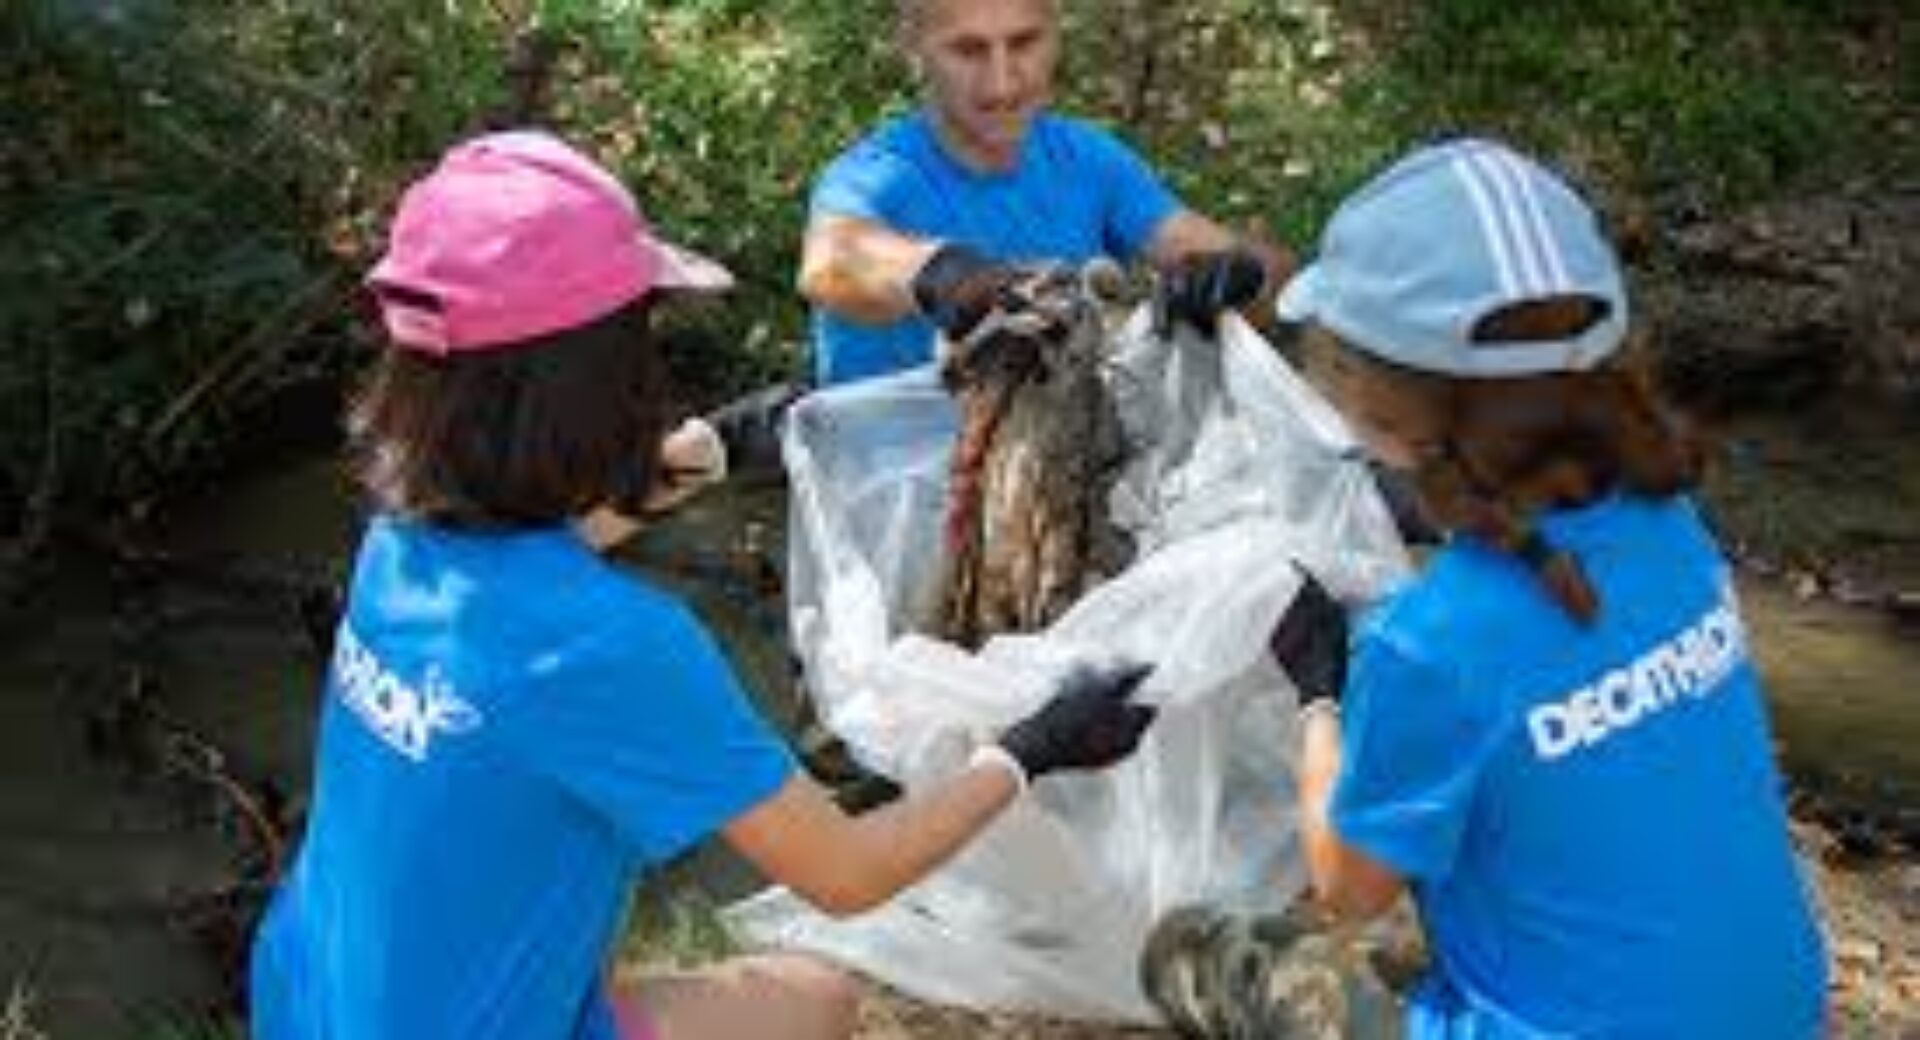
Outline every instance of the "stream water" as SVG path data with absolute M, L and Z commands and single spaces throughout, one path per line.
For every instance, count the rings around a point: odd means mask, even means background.
M 139 1038 L 197 1035 L 182 1026 L 217 998 L 218 973 L 191 932 L 190 900 L 231 875 L 237 834 L 206 791 L 140 766 L 138 755 L 101 747 L 100 721 L 133 697 L 148 697 L 173 719 L 219 745 L 237 775 L 274 777 L 294 793 L 305 787 L 321 656 L 304 625 L 301 592 L 340 572 L 357 522 L 332 461 L 285 466 L 157 519 L 151 544 L 167 565 L 146 576 L 78 564 L 47 592 L 34 617 L 0 642 L 0 983 L 30 1001 L 29 1018 L 52 1037 Z M 1772 695 L 1783 755 L 1798 784 L 1863 814 L 1911 818 L 1920 810 L 1920 636 L 1877 613 L 1795 598 L 1775 584 L 1747 583 L 1748 618 Z M 781 644 L 777 566 L 784 497 L 778 487 L 749 487 L 711 494 L 643 537 L 624 560 L 687 595 L 716 629 L 768 712 L 791 729 L 799 719 L 787 654 Z M 680 873 L 715 892 L 737 891 L 743 880 L 724 856 L 707 855 Z

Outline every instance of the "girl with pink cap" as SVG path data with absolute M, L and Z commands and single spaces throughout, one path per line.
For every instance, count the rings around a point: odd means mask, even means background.
M 780 953 L 619 984 L 610 971 L 635 877 L 716 832 L 764 874 L 831 912 L 849 914 L 873 906 L 946 860 L 1043 774 L 1108 765 L 1132 751 L 1153 713 L 1128 701 L 1141 670 L 1082 671 L 944 782 L 862 817 L 845 815 L 754 710 L 712 639 L 682 603 L 597 554 L 679 490 L 664 475 L 713 452 L 697 435 L 670 436 L 662 359 L 649 339 L 650 313 L 672 292 L 724 288 L 727 272 L 656 237 L 616 178 L 551 135 L 516 131 L 457 145 L 400 202 L 385 255 L 368 279 L 391 341 L 349 413 L 356 474 L 374 509 L 359 549 L 323 697 L 311 812 L 301 850 L 280 885 L 256 936 L 251 963 L 252 1035 L 261 1040 L 424 1038 L 837 1038 L 852 1034 L 856 990 L 835 968 Z

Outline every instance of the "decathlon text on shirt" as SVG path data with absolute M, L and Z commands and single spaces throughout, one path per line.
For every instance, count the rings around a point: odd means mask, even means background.
M 1705 698 L 1720 690 L 1722 680 L 1747 657 L 1745 633 L 1730 591 L 1724 589 L 1715 603 L 1682 631 L 1570 694 L 1534 707 L 1528 714 L 1528 727 L 1537 758 L 1547 762 L 1600 744 L 1619 733 L 1648 722 L 1688 698 Z
M 360 642 L 349 627 L 341 625 L 332 662 L 341 700 L 382 741 L 412 761 L 425 762 L 435 733 L 459 733 L 477 728 L 484 722 L 480 711 L 458 695 L 435 667 L 429 666 L 423 682 L 417 687 L 400 678 Z

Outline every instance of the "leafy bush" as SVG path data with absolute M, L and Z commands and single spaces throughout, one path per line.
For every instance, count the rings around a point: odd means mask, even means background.
M 655 222 L 734 267 L 744 287 L 727 302 L 689 314 L 690 335 L 705 343 L 676 366 L 699 401 L 804 368 L 805 313 L 791 286 L 812 174 L 882 114 L 911 103 L 912 87 L 890 48 L 891 0 L 498 0 L 479 5 L 388 0 L 12 0 L 4 6 L 0 184 L 6 204 L 0 277 L 0 508 L 37 487 L 79 504 L 123 498 L 227 442 L 258 401 L 291 382 L 340 379 L 367 349 L 355 292 L 396 192 L 452 139 L 481 125 L 505 97 L 505 57 L 515 32 L 535 23 L 564 42 L 546 118 L 630 178 Z M 1069 31 L 1064 104 L 1118 125 L 1200 209 L 1304 242 L 1339 195 L 1388 153 L 1442 129 L 1501 132 L 1625 193 L 1689 192 L 1712 199 L 1762 193 L 1849 154 L 1912 171 L 1915 159 L 1863 133 L 1868 114 L 1913 111 L 1912 44 L 1874 45 L 1900 24 L 1900 0 L 1587 0 L 1513 4 L 1490 0 L 1195 0 L 1063 0 Z M 1892 54 L 1884 70 L 1856 67 L 1861 51 Z
M 1454 0 L 1416 5 L 1390 0 L 1364 0 L 1358 19 L 1380 38 L 1383 78 L 1404 127 L 1487 127 L 1568 162 L 1619 192 L 1657 196 L 1679 191 L 1709 202 L 1748 199 L 1793 182 L 1850 148 L 1856 161 L 1865 145 L 1861 111 L 1843 96 L 1855 71 L 1842 56 L 1858 29 L 1825 0 L 1564 0 L 1518 5 L 1482 0 Z M 1865 3 L 1850 9 L 1868 24 L 1897 24 L 1896 4 Z
M 6 79 L 0 174 L 8 209 L 0 260 L 0 325 L 10 349 L 0 363 L 0 469 L 15 488 L 52 483 L 54 497 L 77 506 L 126 495 L 194 460 L 239 404 L 293 379 L 338 372 L 351 274 L 327 248 L 328 217 L 408 142 L 450 131 L 443 114 L 472 106 L 462 81 L 409 74 L 371 21 L 289 0 L 26 1 L 6 5 Z M 383 20 L 398 39 L 453 59 L 471 28 L 457 20 L 434 21 L 389 2 Z M 492 67 L 474 55 L 444 68 Z M 365 89 L 383 81 L 395 83 L 384 96 Z
M 553 123 L 631 179 L 648 213 L 674 236 L 728 264 L 742 285 L 721 307 L 703 309 L 697 319 L 710 348 L 678 372 L 688 391 L 703 401 L 772 378 L 796 375 L 804 368 L 804 308 L 792 288 L 811 175 L 878 115 L 906 98 L 902 70 L 892 56 L 885 31 L 891 0 L 827 3 L 804 0 L 684 0 L 654 5 L 643 16 L 625 5 L 578 0 L 553 0 L 542 19 L 571 49 L 557 77 Z

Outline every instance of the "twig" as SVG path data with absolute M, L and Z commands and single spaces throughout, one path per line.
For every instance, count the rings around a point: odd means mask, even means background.
M 209 397 L 219 390 L 243 383 L 264 365 L 276 358 L 335 303 L 339 293 L 339 275 L 329 272 L 313 280 L 287 300 L 283 305 L 257 324 L 234 345 L 207 367 L 187 389 L 175 397 L 148 428 L 143 439 L 149 451 L 158 446 Z M 263 349 L 274 336 L 281 345 L 274 349 Z
M 1144 5 L 1146 9 L 1144 13 L 1136 10 L 1127 22 L 1136 25 L 1144 25 L 1144 30 L 1137 36 L 1142 48 L 1123 103 L 1123 123 L 1137 127 L 1144 122 L 1147 112 L 1148 99 L 1156 81 L 1158 49 L 1156 43 L 1160 35 L 1160 22 L 1156 15 L 1161 7 L 1156 1 Z
M 30 562 L 41 554 L 51 538 L 62 479 L 63 411 L 60 407 L 60 368 L 58 351 L 50 344 L 43 343 L 41 374 L 43 418 L 43 440 L 40 464 L 33 488 L 24 504 L 21 534 L 0 553 L 0 604 L 12 604 L 29 581 L 26 571 Z
M 164 224 L 148 231 L 73 279 L 63 282 L 62 288 L 63 298 L 76 296 L 118 268 L 134 259 L 158 242 L 167 230 Z
M 169 764 L 174 770 L 194 777 L 212 786 L 231 802 L 250 826 L 265 857 L 264 872 L 258 876 L 270 882 L 278 877 L 283 862 L 284 844 L 279 825 L 251 791 L 227 772 L 224 766 L 224 755 L 208 742 L 174 723 L 176 730 L 168 744 Z

